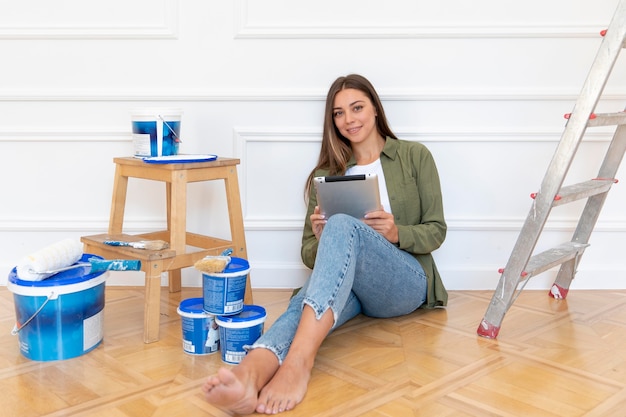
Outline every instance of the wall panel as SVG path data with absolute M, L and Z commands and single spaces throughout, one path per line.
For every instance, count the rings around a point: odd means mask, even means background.
M 103 232 L 107 227 L 115 156 L 131 155 L 130 112 L 133 107 L 172 106 L 183 108 L 182 153 L 210 153 L 242 159 L 238 169 L 254 287 L 294 287 L 302 284 L 309 272 L 300 262 L 299 247 L 304 214 L 303 183 L 318 155 L 326 90 L 336 76 L 355 71 L 367 75 L 379 91 L 392 127 L 401 138 L 425 143 L 432 150 L 440 170 L 449 230 L 447 241 L 435 255 L 446 284 L 452 289 L 494 288 L 532 202 L 528 195 L 538 187 L 565 125 L 563 114 L 571 111 L 601 39 L 597 32 L 606 27 L 618 0 L 602 2 L 590 9 L 584 0 L 509 4 L 489 0 L 478 5 L 456 0 L 433 2 L 403 0 L 294 3 L 285 0 L 216 2 L 164 0 L 89 4 L 72 0 L 51 3 L 41 0 L 4 7 L 0 22 L 3 56 L 14 57 L 0 75 L 0 192 L 0 284 L 21 256 L 63 238 Z M 626 265 L 619 251 L 626 237 L 626 195 L 621 181 L 611 191 L 574 285 L 580 288 L 623 288 Z M 221 184 L 191 184 L 188 217 L 190 231 L 229 237 Z M 130 180 L 126 229 L 135 232 L 161 229 L 165 223 L 163 184 Z M 566 182 L 574 182 L 593 177 L 611 136 L 608 129 L 590 130 Z M 570 239 L 580 204 L 555 209 L 539 247 Z M 626 58 L 619 61 L 598 109 L 604 111 L 622 110 L 626 101 Z M 142 275 L 112 273 L 110 285 L 142 285 Z M 529 287 L 548 288 L 554 271 L 533 279 Z M 184 272 L 184 285 L 200 286 L 199 274 L 191 268 Z

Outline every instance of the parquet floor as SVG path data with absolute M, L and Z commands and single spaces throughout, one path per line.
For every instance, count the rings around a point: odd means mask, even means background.
M 626 291 L 571 291 L 566 301 L 553 300 L 543 291 L 524 291 L 505 318 L 498 340 L 480 339 L 475 332 L 491 298 L 491 292 L 453 291 L 447 308 L 433 311 L 419 311 L 403 318 L 380 320 L 358 317 L 330 336 L 322 346 L 305 401 L 285 416 L 439 416 L 626 416 Z M 175 310 L 181 299 L 200 296 L 200 288 L 187 288 L 177 294 L 162 293 L 161 341 L 147 345 L 142 342 L 143 288 L 108 287 L 106 296 L 104 341 L 98 348 L 80 357 L 63 361 L 33 362 L 20 355 L 16 337 L 10 334 L 15 318 L 12 294 L 2 287 L 0 293 L 0 414 L 13 417 L 47 416 L 157 417 L 227 416 L 204 401 L 199 389 L 204 378 L 222 366 L 220 355 L 198 356 L 184 354 L 181 344 L 180 318 Z M 256 291 L 255 302 L 268 308 L 268 327 L 286 306 L 290 291 Z

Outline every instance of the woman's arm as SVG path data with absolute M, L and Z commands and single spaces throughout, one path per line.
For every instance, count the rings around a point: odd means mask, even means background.
M 419 206 L 421 210 L 419 224 L 398 226 L 400 247 L 410 252 L 418 254 L 430 253 L 439 248 L 445 239 L 447 228 L 445 221 L 439 175 L 433 158 L 430 152 L 421 151 L 419 157 L 419 165 L 417 169 L 417 188 L 419 195 Z
M 301 259 L 306 266 L 312 269 L 315 262 L 319 242 L 314 232 L 312 226 L 311 216 L 314 212 L 317 205 L 317 198 L 314 185 L 312 183 L 311 186 L 308 198 L 308 204 L 302 239 L 301 250 Z
M 385 173 L 392 208 L 398 233 L 398 244 L 400 248 L 414 254 L 428 254 L 439 248 L 445 239 L 447 228 L 444 217 L 443 202 L 439 176 L 432 154 L 425 146 L 419 143 L 405 143 L 404 149 L 399 149 L 396 160 L 388 161 Z

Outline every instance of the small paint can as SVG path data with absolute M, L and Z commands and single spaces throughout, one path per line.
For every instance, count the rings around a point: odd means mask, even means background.
M 231 364 L 239 364 L 247 353 L 244 346 L 253 344 L 262 335 L 266 318 L 266 311 L 263 307 L 256 305 L 244 305 L 242 310 L 238 315 L 220 316 L 216 316 L 215 320 L 219 326 L 220 340 L 222 361 Z
M 187 353 L 195 355 L 205 355 L 214 353 L 219 350 L 220 343 L 218 326 L 214 316 L 204 311 L 202 298 L 192 298 L 181 301 L 177 311 L 181 317 L 182 339 L 183 350 Z

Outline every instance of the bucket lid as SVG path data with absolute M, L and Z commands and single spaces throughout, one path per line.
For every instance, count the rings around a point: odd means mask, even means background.
M 44 280 L 38 281 L 23 280 L 18 277 L 17 272 L 17 267 L 14 267 L 9 274 L 8 281 L 12 284 L 23 287 L 38 287 L 36 288 L 63 286 L 85 282 L 101 275 L 107 271 L 100 271 L 91 273 L 91 267 L 88 265 L 60 272 Z M 103 259 L 101 256 L 84 253 L 77 263 L 89 263 L 89 258 Z
M 249 262 L 246 260 L 242 258 L 235 257 L 231 257 L 231 261 L 229 265 L 221 272 L 224 273 L 232 273 L 241 272 L 245 270 L 249 269 Z
M 254 305 L 244 305 L 243 310 L 239 313 L 235 315 L 223 316 L 217 316 L 216 321 L 221 325 L 227 326 L 232 324 L 236 326 L 238 324 L 247 323 L 255 321 L 263 322 L 266 317 L 266 310 L 262 306 Z
M 207 316 L 211 315 L 203 310 L 203 298 L 190 298 L 181 301 L 178 308 L 179 313 L 196 314 L 202 314 Z
M 230 262 L 224 270 L 218 273 L 219 272 L 203 272 L 203 276 L 215 277 L 220 278 L 224 278 L 239 277 L 247 275 L 250 269 L 248 261 L 242 258 L 232 257 L 231 258 Z

